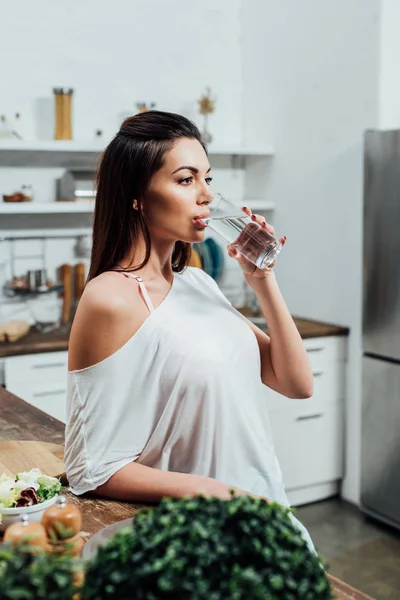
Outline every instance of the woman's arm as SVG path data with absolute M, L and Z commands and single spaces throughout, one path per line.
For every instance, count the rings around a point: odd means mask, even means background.
M 313 392 L 313 376 L 308 356 L 300 335 L 289 312 L 278 286 L 273 268 L 273 264 L 264 271 L 256 267 L 242 255 L 238 251 L 234 246 L 230 245 L 228 249 L 229 255 L 237 260 L 243 271 L 246 282 L 252 287 L 260 304 L 262 312 L 268 324 L 268 335 L 246 319 L 256 336 L 260 348 L 262 381 L 269 387 L 290 398 L 309 398 Z M 244 212 L 273 236 L 275 235 L 274 228 L 265 221 L 264 217 L 253 215 L 249 208 L 243 207 Z M 281 238 L 282 245 L 286 242 L 286 238 Z
M 276 280 L 275 274 L 271 271 L 264 279 L 251 278 L 245 275 L 246 282 L 253 288 L 261 307 L 262 312 L 268 324 L 268 335 L 246 319 L 256 336 L 260 348 L 261 364 L 261 378 L 264 383 L 276 391 L 290 398 L 309 398 L 313 392 L 313 376 L 308 356 L 301 337 L 285 303 Z
M 95 493 L 105 497 L 126 501 L 145 503 L 157 503 L 164 497 L 173 497 L 177 498 L 201 494 L 207 497 L 213 496 L 228 501 L 231 497 L 231 490 L 235 491 L 236 495 L 253 495 L 233 486 L 229 486 L 211 478 L 203 476 L 182 473 L 163 471 L 133 462 L 119 470 L 104 484 L 95 489 Z

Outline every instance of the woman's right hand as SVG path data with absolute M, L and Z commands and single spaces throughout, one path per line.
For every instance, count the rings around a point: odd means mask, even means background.
M 248 492 L 234 486 L 230 486 L 223 483 L 212 478 L 203 476 L 199 476 L 199 494 L 202 494 L 207 497 L 216 497 L 225 500 L 230 500 L 232 497 L 232 490 L 236 496 L 241 496 L 246 495 L 258 499 L 263 499 L 270 503 L 268 498 Z

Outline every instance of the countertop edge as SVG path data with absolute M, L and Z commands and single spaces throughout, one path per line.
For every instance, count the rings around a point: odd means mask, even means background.
M 36 354 L 48 352 L 54 352 L 67 351 L 70 331 L 62 332 L 58 331 L 46 334 L 41 334 L 32 330 L 28 335 L 15 342 L 7 343 L 0 343 L 0 359 L 29 354 Z M 349 335 L 349 328 L 328 323 L 313 320 L 302 317 L 293 316 L 293 319 L 303 340 L 321 337 L 344 336 Z

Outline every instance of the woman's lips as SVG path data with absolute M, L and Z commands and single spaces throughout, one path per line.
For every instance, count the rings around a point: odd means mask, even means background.
M 208 226 L 200 219 L 202 218 L 197 217 L 193 219 L 194 225 L 202 229 L 206 228 Z

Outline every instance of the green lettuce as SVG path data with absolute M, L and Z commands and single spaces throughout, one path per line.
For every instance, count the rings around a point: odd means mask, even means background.
M 0 510 L 3 508 L 10 508 L 14 506 L 19 494 L 14 488 L 14 479 L 4 474 L 0 478 Z
M 61 491 L 62 486 L 59 480 L 56 478 L 44 475 L 42 475 L 37 478 L 37 482 L 39 486 L 36 492 L 39 498 L 39 502 L 44 502 L 50 499 L 56 495 Z

